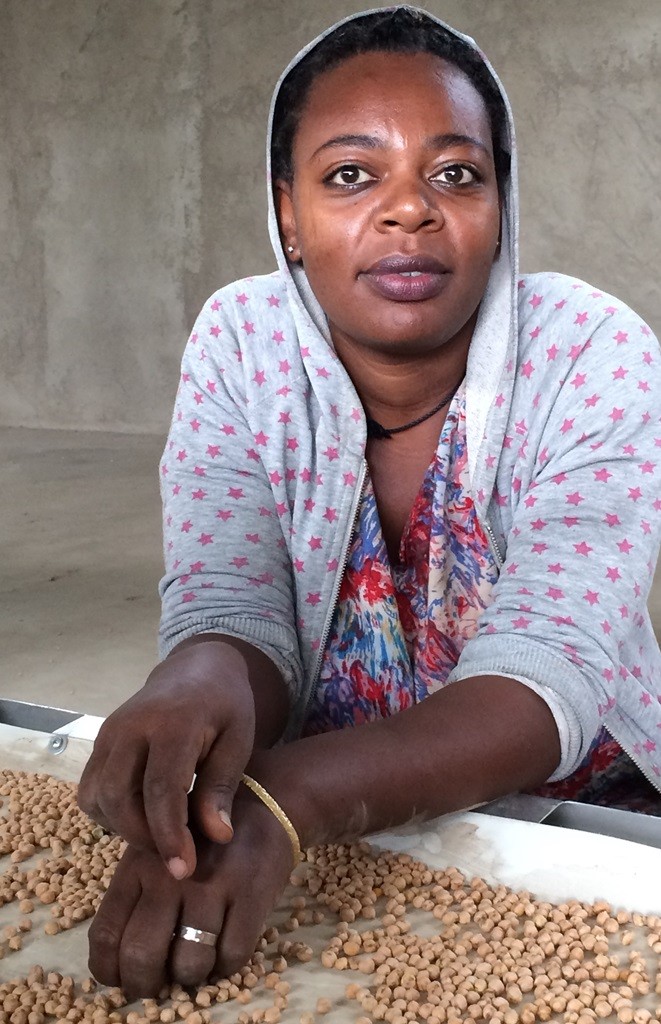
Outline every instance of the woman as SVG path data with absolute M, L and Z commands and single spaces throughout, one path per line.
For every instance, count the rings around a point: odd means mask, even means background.
M 559 785 L 580 799 L 633 772 L 650 807 L 659 806 L 661 659 L 645 609 L 659 539 L 658 414 L 651 399 L 661 382 L 658 348 L 648 328 L 624 305 L 579 281 L 545 273 L 518 279 L 515 162 L 509 108 L 495 76 L 471 43 L 422 11 L 399 8 L 349 18 L 306 49 L 283 75 L 272 109 L 270 223 L 279 271 L 230 285 L 209 299 L 190 338 L 162 471 L 167 571 L 161 586 L 163 660 L 140 691 L 106 722 L 81 785 L 81 806 L 130 841 L 92 930 L 90 966 L 100 980 L 140 994 L 157 991 L 167 977 L 187 983 L 234 971 L 245 961 L 290 872 L 297 846 L 330 841 L 485 802 L 507 792 Z

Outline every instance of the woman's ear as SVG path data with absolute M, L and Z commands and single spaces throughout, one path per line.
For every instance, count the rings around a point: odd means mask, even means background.
M 282 245 L 290 262 L 297 262 L 301 259 L 297 240 L 296 225 L 291 185 L 283 179 L 279 179 L 275 182 L 274 191 L 275 207 Z

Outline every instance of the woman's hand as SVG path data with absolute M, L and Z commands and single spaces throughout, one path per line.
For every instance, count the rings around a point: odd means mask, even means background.
M 250 959 L 266 921 L 288 880 L 292 869 L 292 846 L 280 822 L 255 796 L 241 791 L 235 802 L 235 835 L 231 843 L 222 847 L 197 836 L 197 867 L 192 877 L 180 882 L 172 878 L 155 852 L 128 846 L 90 929 L 90 971 L 103 984 L 121 987 L 129 999 L 156 995 L 165 984 L 199 985 L 210 977 L 226 977 L 237 971 Z M 178 938 L 176 932 L 184 925 L 219 935 L 216 947 Z
M 155 668 L 143 688 L 110 716 L 102 726 L 79 786 L 79 804 L 85 812 L 105 827 L 122 835 L 133 846 L 142 850 L 156 848 L 174 878 L 185 878 L 195 870 L 196 849 L 188 824 L 188 793 L 197 772 L 191 803 L 194 818 L 204 836 L 221 844 L 232 839 L 231 811 L 234 794 L 253 748 L 255 728 L 255 707 L 246 658 L 236 647 L 218 638 L 183 646 Z

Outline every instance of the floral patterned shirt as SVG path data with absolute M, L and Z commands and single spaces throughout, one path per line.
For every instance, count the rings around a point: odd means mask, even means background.
M 485 534 L 478 522 L 468 487 L 464 386 L 454 396 L 441 433 L 437 449 L 426 473 L 401 540 L 398 565 L 391 566 L 379 520 L 374 492 L 368 478 L 322 665 L 318 688 L 308 717 L 306 733 L 316 733 L 358 724 L 399 712 L 443 686 L 467 641 L 475 634 L 478 618 L 490 600 L 491 589 L 497 578 L 497 568 Z

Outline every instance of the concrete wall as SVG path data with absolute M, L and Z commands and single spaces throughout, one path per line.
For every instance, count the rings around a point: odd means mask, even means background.
M 268 99 L 279 70 L 302 44 L 333 20 L 369 5 L 358 0 L 319 3 L 314 0 L 1 0 L 0 11 L 0 424 L 161 431 L 168 422 L 181 348 L 198 309 L 211 290 L 237 277 L 274 268 L 265 225 L 263 138 Z M 621 295 L 661 330 L 661 300 L 658 287 L 661 211 L 659 106 L 661 6 L 656 0 L 430 0 L 429 9 L 477 38 L 503 76 L 517 114 L 522 160 L 523 268 L 559 268 Z

